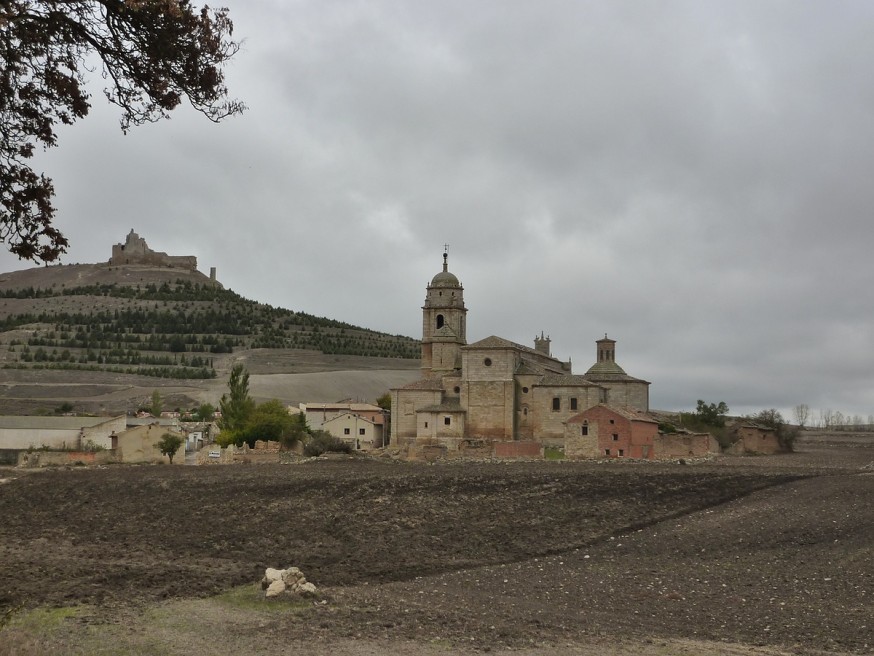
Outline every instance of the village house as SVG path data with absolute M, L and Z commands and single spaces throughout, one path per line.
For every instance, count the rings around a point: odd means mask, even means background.
M 308 426 L 313 430 L 322 430 L 325 423 L 344 414 L 350 413 L 374 422 L 384 423 L 385 411 L 378 406 L 372 404 L 347 401 L 332 403 L 300 403 L 297 411 L 304 414 Z M 290 413 L 296 412 L 292 408 L 288 408 Z
M 384 442 L 384 418 L 381 414 L 371 418 L 351 412 L 346 412 L 325 421 L 322 425 L 322 429 L 347 443 L 355 450 L 367 451 L 382 447 Z
M 60 417 L 38 416 L 0 416 L 0 449 L 14 450 L 47 448 L 58 449 L 79 450 L 90 447 L 111 448 L 110 435 L 126 430 L 126 417 L 121 415 L 113 417 L 80 417 L 64 416 Z

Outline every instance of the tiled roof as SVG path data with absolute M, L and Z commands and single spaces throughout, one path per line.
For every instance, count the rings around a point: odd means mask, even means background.
M 395 389 L 413 390 L 417 389 L 424 390 L 443 390 L 442 378 L 438 377 L 431 377 L 429 378 L 424 378 Z
M 646 413 L 640 412 L 629 408 L 614 406 L 607 404 L 599 404 L 582 412 L 567 421 L 578 424 L 592 409 L 602 408 L 610 411 L 626 419 L 637 421 L 642 421 L 650 423 L 658 423 L 658 421 Z
M 538 355 L 548 357 L 532 348 L 492 335 L 462 348 L 469 349 L 504 349 L 509 348 L 537 354 Z
M 93 427 L 120 418 L 107 416 L 95 417 L 57 417 L 35 416 L 0 416 L 0 428 L 7 429 L 46 429 L 63 430 L 78 429 L 86 427 Z M 152 422 L 158 422 L 153 417 Z
M 649 382 L 629 375 L 624 373 L 602 373 L 598 372 L 590 373 L 592 370 L 591 368 L 587 373 L 583 375 L 586 379 L 596 383 L 603 382 L 625 381 L 628 382 L 640 382 L 650 384 Z
M 541 386 L 595 386 L 597 384 L 580 375 L 546 374 L 534 385 Z

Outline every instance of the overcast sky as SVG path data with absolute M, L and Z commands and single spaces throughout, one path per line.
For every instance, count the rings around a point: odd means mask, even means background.
M 551 336 L 553 353 L 583 374 L 595 359 L 595 340 L 606 333 L 617 341 L 617 361 L 630 374 L 651 381 L 651 406 L 662 409 L 694 408 L 696 400 L 725 401 L 736 414 L 775 406 L 787 413 L 798 403 L 865 416 L 874 413 L 874 347 L 871 250 L 874 237 L 874 2 L 737 1 L 423 1 L 227 0 L 243 49 L 226 73 L 232 92 L 250 107 L 245 115 L 214 125 L 186 107 L 175 111 L 171 120 L 120 134 L 117 110 L 103 102 L 97 75 L 90 117 L 61 133 L 60 145 L 36 162 L 56 183 L 57 224 L 72 242 L 64 263 L 103 262 L 132 227 L 156 250 L 197 256 L 201 272 L 216 265 L 220 282 L 248 298 L 384 331 L 419 337 L 426 283 L 441 269 L 444 242 L 449 244 L 450 268 L 465 286 L 469 343 L 493 334 L 528 345 L 542 331 Z M 28 267 L 5 252 L 0 261 L 4 271 Z

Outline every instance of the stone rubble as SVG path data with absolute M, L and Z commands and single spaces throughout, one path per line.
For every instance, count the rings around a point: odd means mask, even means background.
M 267 568 L 261 582 L 261 586 L 267 598 L 276 597 L 283 594 L 295 594 L 305 598 L 311 598 L 317 596 L 317 589 L 315 585 L 307 581 L 301 570 L 295 566 L 285 569 Z

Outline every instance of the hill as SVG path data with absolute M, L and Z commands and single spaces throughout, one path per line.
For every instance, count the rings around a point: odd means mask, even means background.
M 263 376 L 349 370 L 394 370 L 411 373 L 418 367 L 419 342 L 409 337 L 381 333 L 344 322 L 247 300 L 196 270 L 163 266 L 88 264 L 37 268 L 0 275 L 0 358 L 5 386 L 0 403 L 0 412 L 47 411 L 46 402 L 73 398 L 95 412 L 121 409 L 114 393 L 125 386 L 138 389 L 123 409 L 139 402 L 143 388 L 179 386 L 179 406 L 204 399 L 215 402 L 216 380 L 220 389 L 231 362 L 240 360 L 252 363 L 252 373 Z M 101 385 L 97 405 L 63 391 L 85 383 Z M 262 390 L 272 391 L 277 385 L 259 379 Z M 397 384 L 405 382 L 413 375 L 405 372 Z

